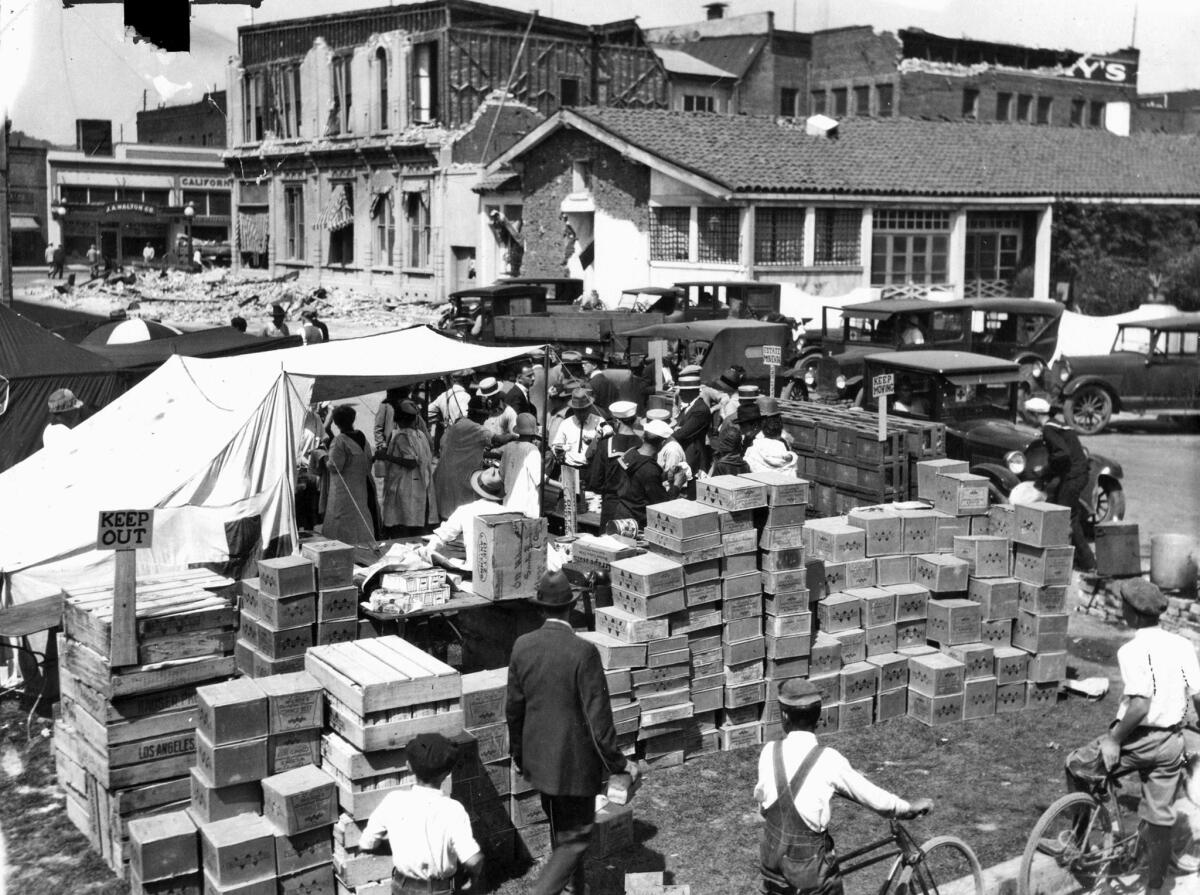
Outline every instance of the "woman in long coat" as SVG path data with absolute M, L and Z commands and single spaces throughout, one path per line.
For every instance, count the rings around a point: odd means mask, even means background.
M 478 497 L 470 485 L 470 475 L 483 468 L 484 454 L 493 442 L 493 436 L 481 425 L 488 415 L 483 400 L 474 395 L 469 401 L 467 415 L 458 419 L 449 427 L 442 442 L 441 457 L 434 474 L 437 508 L 442 520 L 446 519 L 461 505 L 472 502 Z
M 395 426 L 385 449 L 379 454 L 386 465 L 383 489 L 383 524 L 388 529 L 385 533 L 403 536 L 419 533 L 429 525 L 438 523 L 437 501 L 433 481 L 433 456 L 431 442 L 427 433 L 418 425 L 419 409 L 412 401 L 406 399 L 399 402 L 395 416 Z
M 374 487 L 371 471 L 372 454 L 368 448 L 366 436 L 354 428 L 355 410 L 351 405 L 340 405 L 332 411 L 332 421 L 338 432 L 330 444 L 327 462 L 329 478 L 329 490 L 322 531 L 327 538 L 352 545 L 374 544 L 375 540 L 368 491 Z

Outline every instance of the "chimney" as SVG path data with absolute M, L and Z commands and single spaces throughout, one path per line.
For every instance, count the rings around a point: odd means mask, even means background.
M 729 4 L 722 2 L 713 2 L 704 5 L 707 20 L 716 20 L 723 19 L 725 10 Z

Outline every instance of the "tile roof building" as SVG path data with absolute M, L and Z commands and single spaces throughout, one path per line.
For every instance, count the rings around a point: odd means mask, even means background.
M 670 111 L 580 108 L 558 112 L 488 166 L 489 175 L 516 168 L 528 234 L 525 253 L 529 275 L 561 273 L 559 240 L 542 247 L 535 234 L 555 229 L 543 219 L 566 213 L 575 231 L 591 234 L 586 275 L 604 297 L 643 280 L 657 286 L 695 278 L 765 278 L 829 295 L 871 285 L 889 294 L 921 294 L 935 288 L 965 297 L 1011 295 L 1019 273 L 1030 275 L 1036 298 L 1050 295 L 1050 223 L 1059 202 L 1200 205 L 1200 137 L 1144 134 L 1122 137 L 1107 131 L 977 122 L 900 119 L 812 119 L 807 122 Z M 581 165 L 590 173 L 586 181 L 576 176 Z

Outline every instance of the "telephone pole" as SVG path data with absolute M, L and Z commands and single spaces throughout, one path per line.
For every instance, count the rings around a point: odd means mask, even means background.
M 13 304 L 12 259 L 8 192 L 9 182 L 8 144 L 9 140 L 9 120 L 5 112 L 0 119 L 0 301 L 6 302 L 11 309 Z

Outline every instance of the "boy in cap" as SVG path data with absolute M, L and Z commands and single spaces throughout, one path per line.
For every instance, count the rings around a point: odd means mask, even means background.
M 819 745 L 814 732 L 821 714 L 821 694 L 806 678 L 791 678 L 782 683 L 778 694 L 785 738 L 767 744 L 760 754 L 755 795 L 766 823 L 759 848 L 764 891 L 768 895 L 842 895 L 842 880 L 833 858 L 834 846 L 828 827 L 831 817 L 831 798 L 836 793 L 857 802 L 885 817 L 913 818 L 929 812 L 933 802 L 924 798 L 909 802 L 881 788 L 853 769 L 848 760 L 835 750 Z
M 594 821 L 595 797 L 605 776 L 628 772 L 630 785 L 639 775 L 636 763 L 628 762 L 617 745 L 605 675 L 596 646 L 576 636 L 569 619 L 576 597 L 564 573 L 560 571 L 544 573 L 531 600 L 545 619 L 543 626 L 518 638 L 513 646 L 508 674 L 506 713 L 513 766 L 538 790 L 550 822 L 553 851 L 532 888 L 533 895 L 553 895 L 565 891 L 585 895 L 583 858 L 590 842 Z
M 1162 889 L 1172 850 L 1171 834 L 1175 819 L 1174 799 L 1184 764 L 1184 741 L 1182 733 L 1190 696 L 1192 706 L 1200 714 L 1200 667 L 1194 646 L 1184 638 L 1159 627 L 1158 620 L 1167 607 L 1167 600 L 1155 584 L 1140 578 L 1120 583 L 1124 623 L 1135 630 L 1132 638 L 1118 649 L 1117 657 L 1124 691 L 1115 720 L 1105 734 L 1069 754 L 1066 764 L 1067 783 L 1070 790 L 1086 790 L 1109 773 L 1136 770 L 1143 786 L 1139 815 L 1145 823 L 1143 838 L 1147 847 L 1147 895 L 1157 895 Z M 1039 849 L 1054 856 L 1063 851 L 1066 842 L 1044 842 Z
M 407 892 L 433 893 L 470 892 L 480 891 L 484 858 L 473 835 L 468 815 L 461 804 L 441 792 L 440 788 L 459 758 L 456 745 L 439 733 L 421 733 L 409 742 L 405 749 L 409 767 L 417 780 L 411 789 L 395 791 L 387 795 L 371 815 L 360 839 L 360 848 L 367 852 L 379 851 L 385 842 L 390 844 L 394 866 L 392 892 L 396 895 Z M 465 875 L 465 884 L 455 887 L 455 876 Z

